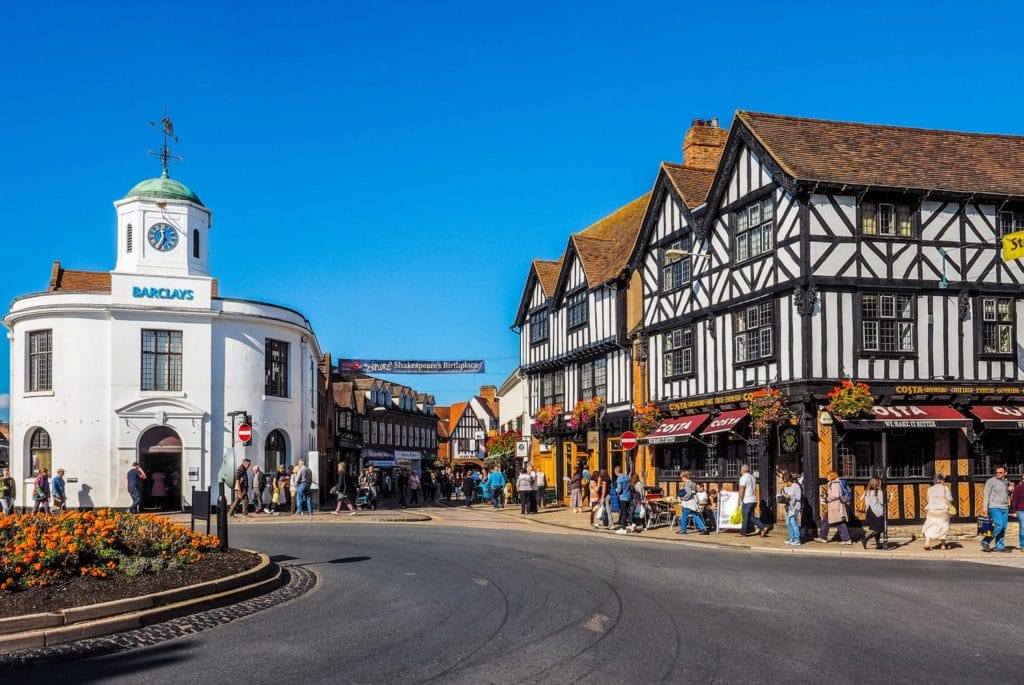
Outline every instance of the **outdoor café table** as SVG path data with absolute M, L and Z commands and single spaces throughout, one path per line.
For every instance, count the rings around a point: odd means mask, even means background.
M 647 522 L 647 527 L 651 528 L 663 525 L 669 525 L 672 513 L 672 506 L 678 501 L 673 498 L 659 498 L 648 501 L 650 512 Z

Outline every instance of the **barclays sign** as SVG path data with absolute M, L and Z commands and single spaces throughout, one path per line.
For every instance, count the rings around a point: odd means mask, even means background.
M 179 300 L 190 301 L 194 299 L 194 291 L 191 289 L 176 289 L 132 286 L 132 297 L 142 299 Z

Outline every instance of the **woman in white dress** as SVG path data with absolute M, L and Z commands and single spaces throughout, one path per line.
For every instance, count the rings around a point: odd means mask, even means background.
M 945 477 L 941 474 L 935 474 L 933 484 L 926 492 L 926 518 L 922 532 L 925 539 L 924 550 L 930 550 L 937 541 L 942 549 L 948 549 L 946 540 L 949 530 L 949 524 L 953 499 L 949 489 L 945 484 Z

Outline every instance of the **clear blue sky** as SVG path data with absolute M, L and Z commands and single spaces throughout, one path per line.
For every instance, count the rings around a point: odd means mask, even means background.
M 483 381 L 498 384 L 516 364 L 517 340 L 510 330 L 531 257 L 557 258 L 569 235 L 649 189 L 661 160 L 681 160 L 680 142 L 691 118 L 719 116 L 726 125 L 737 108 L 817 117 L 1023 135 L 1021 11 L 1016 4 L 986 3 L 967 10 L 938 0 L 927 3 L 844 4 L 825 14 L 820 3 L 776 3 L 590 2 L 192 3 L 8 3 L 0 27 L 0 232 L 3 254 L 0 302 L 45 288 L 53 259 L 71 268 L 110 270 L 114 261 L 114 200 L 160 169 L 144 152 L 159 145 L 148 125 L 168 102 L 186 160 L 171 173 L 195 189 L 215 214 L 210 254 L 221 294 L 289 304 L 309 316 L 323 348 L 338 357 L 488 358 L 488 376 L 404 376 L 403 380 L 446 403 L 469 396 Z M 0 416 L 5 416 L 10 352 L 4 339 L 0 348 Z

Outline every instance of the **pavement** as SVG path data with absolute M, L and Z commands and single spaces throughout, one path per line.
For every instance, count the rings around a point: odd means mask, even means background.
M 314 571 L 320 579 L 316 588 L 301 597 L 198 633 L 118 654 L 4 673 L 9 682 L 122 683 L 127 677 L 151 685 L 166 683 L 291 680 L 306 683 L 351 683 L 782 682 L 864 683 L 865 678 L 876 681 L 1019 683 L 1019 626 L 1016 591 L 1024 570 L 950 561 L 890 558 L 881 563 L 869 553 L 846 556 L 748 553 L 715 545 L 671 544 L 650 534 L 623 536 L 578 531 L 566 511 L 526 517 L 484 509 L 425 508 L 432 521 L 382 524 L 330 516 L 233 526 L 233 545 L 263 550 L 284 566 Z
M 753 535 L 742 537 L 735 531 L 723 531 L 704 536 L 692 531 L 682 536 L 667 525 L 623 536 L 604 528 L 596 530 L 589 524 L 589 513 L 575 514 L 566 507 L 547 507 L 534 515 L 522 516 L 517 505 L 510 505 L 496 514 L 488 504 L 478 504 L 468 508 L 457 502 L 450 503 L 441 502 L 406 508 L 397 507 L 393 501 L 386 502 L 378 510 L 360 510 L 351 518 L 346 511 L 337 516 L 326 510 L 317 513 L 312 519 L 283 515 L 275 517 L 259 513 L 247 518 L 237 516 L 231 520 L 231 527 L 268 524 L 285 525 L 298 521 L 307 524 L 391 523 L 419 523 L 441 525 L 494 528 L 512 525 L 538 525 L 589 536 L 612 536 L 616 539 L 644 539 L 676 544 L 726 548 L 741 551 L 808 556 L 830 556 L 887 559 L 961 561 L 1024 568 L 1024 555 L 1015 544 L 1018 538 L 1015 520 L 1011 522 L 1007 539 L 1011 549 L 1009 553 L 983 552 L 976 536 L 964 536 L 950 541 L 948 550 L 924 550 L 924 540 L 919 537 L 890 538 L 888 549 L 878 550 L 872 541 L 865 549 L 857 536 L 851 546 L 840 545 L 838 541 L 825 544 L 808 541 L 798 547 L 786 546 L 784 525 L 778 525 L 764 538 Z M 190 521 L 187 514 L 174 514 L 169 518 L 186 524 Z M 850 529 L 853 534 L 859 535 L 858 529 Z

